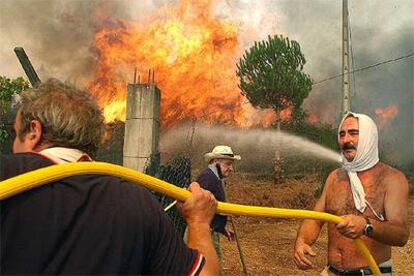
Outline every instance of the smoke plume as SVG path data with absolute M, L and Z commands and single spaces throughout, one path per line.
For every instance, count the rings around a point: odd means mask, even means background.
M 155 14 L 158 9 L 176 6 L 179 1 L 132 1 L 105 0 L 101 1 L 29 0 L 1 0 L 0 5 L 0 33 L 1 37 L 0 60 L 0 73 L 9 77 L 25 76 L 13 52 L 13 48 L 17 46 L 24 47 L 42 80 L 52 76 L 84 86 L 93 75 L 99 59 L 92 45 L 93 36 L 103 23 L 117 19 L 133 21 L 143 25 L 149 24 L 147 14 Z M 212 1 L 215 16 L 224 20 L 235 22 L 239 29 L 240 54 L 253 44 L 254 40 L 265 39 L 267 35 L 282 34 L 299 42 L 307 60 L 306 70 L 316 82 L 341 73 L 341 28 L 342 6 L 341 1 L 264 0 L 260 1 L 234 0 Z M 384 109 L 393 105 L 398 108 L 398 113 L 386 127 L 380 128 L 381 152 L 389 157 L 391 161 L 400 164 L 413 164 L 414 149 L 413 110 L 413 69 L 413 56 L 351 74 L 352 108 L 355 112 L 366 113 L 379 123 L 375 110 L 379 108 Z M 414 52 L 414 31 L 413 2 L 409 0 L 381 1 L 349 1 L 353 69 L 359 68 L 412 53 Z M 305 100 L 304 108 L 320 121 L 335 125 L 339 120 L 341 105 L 341 78 L 336 78 L 313 86 L 310 96 Z

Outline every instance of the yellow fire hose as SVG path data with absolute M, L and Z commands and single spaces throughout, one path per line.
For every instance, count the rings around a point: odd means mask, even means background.
M 183 201 L 192 194 L 188 191 L 153 177 L 144 174 L 121 166 L 100 162 L 78 162 L 76 163 L 69 163 L 50 166 L 20 175 L 0 182 L 0 200 L 6 199 L 24 191 L 71 176 L 92 174 L 99 175 L 112 175 L 140 185 L 178 200 Z M 278 218 L 290 218 L 315 219 L 338 224 L 342 220 L 340 217 L 326 213 L 313 211 L 250 206 L 220 202 L 218 202 L 217 213 L 223 214 Z M 374 259 L 361 239 L 356 239 L 355 242 L 362 255 L 367 261 L 374 275 L 381 275 L 380 271 Z

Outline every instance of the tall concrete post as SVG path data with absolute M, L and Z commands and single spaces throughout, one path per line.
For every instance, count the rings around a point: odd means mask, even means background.
M 125 130 L 123 154 L 123 165 L 126 167 L 143 172 L 151 154 L 157 154 L 158 152 L 160 117 L 160 91 L 155 84 L 129 84 L 127 90 L 127 98 L 126 113 Z

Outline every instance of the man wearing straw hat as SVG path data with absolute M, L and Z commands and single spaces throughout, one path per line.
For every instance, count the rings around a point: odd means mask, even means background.
M 234 170 L 233 164 L 235 160 L 241 160 L 240 155 L 235 155 L 232 150 L 231 147 L 223 145 L 217 145 L 212 151 L 205 154 L 205 159 L 208 163 L 208 167 L 203 170 L 199 175 L 196 180 L 202 188 L 211 192 L 218 201 L 226 201 L 224 186 L 223 188 L 224 178 L 225 178 L 231 175 Z M 212 237 L 216 250 L 217 254 L 221 259 L 221 250 L 219 240 L 219 233 L 227 237 L 231 241 L 235 241 L 234 233 L 227 225 L 227 216 L 216 214 L 211 224 Z
M 367 263 L 358 251 L 352 239 L 360 238 L 365 242 L 378 265 L 383 275 L 392 275 L 391 246 L 404 246 L 409 238 L 408 217 L 408 197 L 409 191 L 407 179 L 401 172 L 379 161 L 378 146 L 378 130 L 373 120 L 367 115 L 349 112 L 342 120 L 338 130 L 338 141 L 342 156 L 342 168 L 337 169 L 329 175 L 320 198 L 316 204 L 314 210 L 342 216 L 343 221 L 336 225 L 332 223 L 328 223 L 328 264 L 323 275 L 372 275 L 372 271 L 367 267 Z M 301 269 L 307 269 L 315 267 L 310 257 L 316 255 L 311 246 L 317 239 L 322 228 L 323 222 L 315 220 L 305 220 L 298 232 L 294 252 L 294 263 Z

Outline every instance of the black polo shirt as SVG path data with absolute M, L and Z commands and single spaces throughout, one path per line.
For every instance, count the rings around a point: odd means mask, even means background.
M 1 206 L 1 274 L 186 274 L 193 275 L 200 271 L 204 262 L 204 257 L 195 250 L 187 248 L 182 239 L 176 232 L 169 218 L 150 192 L 133 184 L 111 176 L 84 175 L 86 176 L 74 176 L 27 191 L 0 202 Z M 4 180 L 17 175 L 54 164 L 50 160 L 33 153 L 2 156 L 0 180 Z

